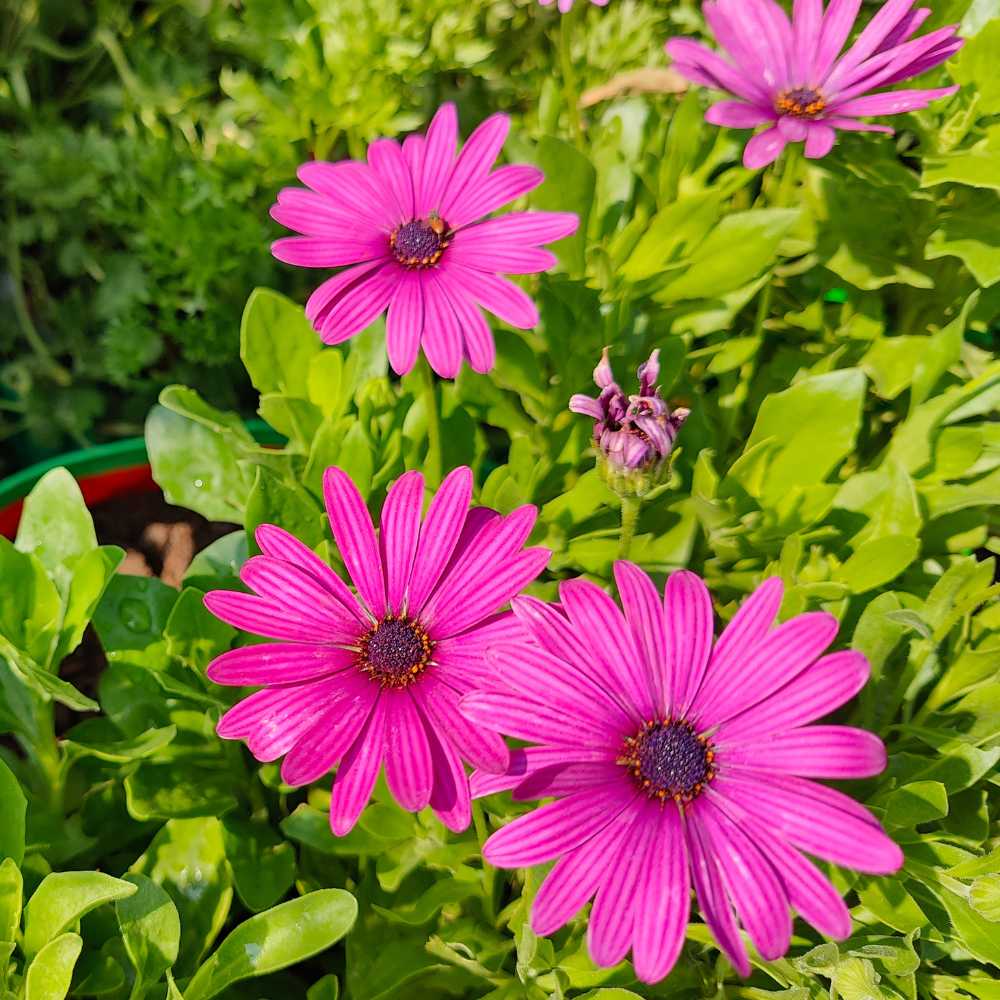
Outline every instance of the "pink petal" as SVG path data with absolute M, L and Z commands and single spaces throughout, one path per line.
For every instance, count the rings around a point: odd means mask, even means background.
M 862 0 L 830 0 L 823 21 L 819 44 L 812 66 L 812 79 L 819 81 L 824 80 L 830 68 L 841 51 L 857 19 Z
M 839 61 L 830 74 L 827 83 L 830 88 L 836 88 L 843 77 L 875 52 L 890 33 L 908 13 L 916 0 L 887 0 L 884 4 L 877 10 L 851 47 Z
M 311 615 L 291 613 L 287 608 L 272 601 L 253 595 L 238 592 L 221 590 L 208 592 L 204 598 L 204 604 L 213 615 L 232 626 L 254 634 L 287 641 L 318 644 L 343 642 L 345 638 L 344 629 L 334 620 L 319 622 Z
M 464 466 L 455 469 L 446 476 L 430 504 L 422 527 L 409 586 L 408 603 L 409 613 L 415 615 L 420 613 L 429 595 L 437 584 L 441 574 L 451 557 L 467 517 L 472 489 L 472 474 L 470 468 Z
M 488 373 L 495 363 L 495 346 L 491 330 L 480 310 L 472 299 L 468 297 L 456 283 L 444 281 L 440 285 L 440 290 L 452 307 L 463 336 L 465 353 L 473 370 L 480 373 Z
M 394 614 L 402 614 L 405 609 L 405 599 L 419 537 L 425 480 L 419 471 L 414 470 L 401 475 L 388 491 L 381 515 L 380 541 L 383 555 L 389 610 Z
M 471 246 L 462 240 L 463 233 L 458 233 L 448 251 L 450 259 L 456 264 L 490 273 L 523 274 L 532 274 L 552 269 L 557 263 L 556 257 L 549 251 L 533 247 L 515 247 L 498 243 L 491 246 Z
M 278 750 L 270 759 L 275 759 L 292 746 L 299 733 L 309 727 L 312 721 L 334 698 L 341 678 L 324 680 L 259 691 L 242 700 L 223 714 L 216 727 L 217 734 L 224 739 L 246 739 L 259 734 L 263 738 L 282 737 L 287 739 L 287 746 Z
M 323 483 L 325 504 L 333 534 L 345 566 L 361 597 L 376 618 L 381 618 L 385 613 L 385 590 L 378 544 L 371 518 L 361 494 L 348 475 L 339 468 L 331 467 L 324 474 Z
M 354 161 L 344 161 L 336 163 L 315 161 L 301 165 L 297 171 L 298 178 L 309 187 L 329 199 L 333 208 L 339 213 L 371 221 L 387 234 L 395 224 L 378 180 L 366 164 Z
M 551 935 L 571 919 L 588 901 L 606 879 L 617 877 L 617 873 L 607 862 L 608 858 L 622 854 L 623 840 L 634 819 L 631 810 L 621 809 L 615 817 L 580 846 L 564 854 L 547 875 L 534 898 L 531 911 L 531 926 L 535 933 L 541 936 Z
M 268 600 L 305 620 L 311 621 L 322 627 L 336 627 L 344 642 L 353 642 L 359 635 L 359 620 L 310 573 L 288 562 L 265 555 L 249 558 L 240 569 L 240 579 L 249 587 Z
M 836 618 L 824 612 L 807 612 L 785 622 L 754 646 L 743 649 L 743 655 L 729 672 L 725 685 L 715 681 L 710 670 L 707 682 L 712 684 L 711 692 L 698 705 L 698 718 L 703 725 L 716 725 L 732 718 L 762 700 L 795 677 L 819 657 L 835 638 L 839 626 Z
M 569 757 L 566 747 L 540 746 L 513 749 L 510 753 L 509 765 L 503 773 L 497 774 L 480 771 L 475 772 L 471 779 L 472 795 L 476 798 L 516 788 L 538 773 L 546 773 L 556 766 L 564 764 L 571 759 L 573 765 L 585 763 L 613 764 L 619 754 L 617 748 L 607 747 L 573 748 Z
M 330 311 L 346 293 L 354 288 L 369 275 L 389 260 L 387 251 L 383 256 L 374 261 L 347 268 L 320 284 L 312 293 L 307 301 L 305 309 L 306 316 L 317 331 L 321 331 Z
M 425 725 L 408 690 L 385 690 L 381 697 L 386 703 L 385 758 L 386 780 L 390 791 L 403 808 L 415 812 L 427 806 L 430 802 L 434 779 L 433 763 Z
M 453 207 L 451 217 L 446 221 L 454 228 L 459 228 L 483 217 L 534 189 L 544 181 L 544 174 L 533 165 L 504 165 L 492 172 L 473 189 L 468 190 L 460 203 Z
M 358 217 L 335 205 L 329 198 L 301 188 L 285 188 L 279 192 L 276 203 L 270 209 L 271 217 L 284 226 L 303 235 L 333 238 L 341 234 L 348 233 L 355 237 L 359 235 Z M 386 235 L 366 218 L 360 225 L 369 227 L 363 235 L 379 236 L 384 246 Z
M 665 586 L 663 605 L 664 626 L 667 642 L 666 677 L 669 703 L 682 715 L 692 701 L 701 684 L 711 653 L 714 627 L 711 597 L 703 581 L 695 574 L 688 571 L 679 571 L 670 575 Z
M 450 831 L 459 832 L 465 830 L 471 822 L 471 803 L 469 783 L 459 755 L 449 740 L 438 738 L 429 722 L 426 731 L 431 752 L 434 775 L 434 784 L 431 795 L 430 804 L 436 815 Z
M 668 639 L 665 626 L 663 607 L 656 588 L 648 576 L 635 563 L 619 560 L 614 563 L 614 574 L 625 616 L 643 660 L 650 685 L 656 694 L 655 703 L 661 714 L 666 714 L 668 702 L 666 670 L 668 662 Z
M 787 142 L 778 129 L 772 127 L 756 135 L 749 140 L 744 150 L 743 160 L 744 166 L 751 170 L 763 168 L 777 159 L 785 148 Z
M 778 118 L 776 126 L 778 131 L 786 142 L 800 142 L 805 140 L 808 133 L 808 127 L 806 123 L 800 119 L 785 115 Z
M 751 969 L 745 946 L 739 932 L 733 910 L 706 831 L 699 817 L 700 810 L 691 810 L 685 828 L 693 881 L 701 914 L 717 943 L 738 973 L 744 977 L 749 976 Z
M 384 258 L 386 254 L 386 242 L 384 237 L 352 237 L 338 234 L 335 238 L 324 238 L 312 236 L 284 237 L 271 243 L 271 252 L 276 259 L 295 266 L 315 268 L 330 268 L 360 263 Z
M 770 98 L 767 88 L 726 62 L 717 54 L 700 43 L 685 38 L 674 38 L 667 42 L 665 48 L 670 57 L 678 64 L 675 68 L 686 75 L 688 67 L 705 74 L 709 81 L 708 85 L 720 90 L 727 91 L 752 103 L 766 104 Z
M 560 597 L 572 625 L 581 636 L 587 637 L 591 650 L 590 656 L 603 670 L 606 679 L 603 686 L 618 689 L 641 719 L 651 719 L 656 713 L 656 704 L 649 677 L 643 669 L 631 632 L 616 603 L 596 585 L 583 578 L 561 582 L 559 589 Z
M 832 150 L 836 137 L 834 129 L 827 124 L 813 122 L 809 124 L 805 144 L 805 157 L 812 159 L 819 159 L 824 157 Z
M 509 281 L 499 276 L 456 265 L 447 269 L 448 278 L 464 293 L 485 309 L 513 327 L 520 329 L 531 329 L 539 324 L 539 315 L 533 302 L 524 291 Z
M 275 525 L 260 524 L 255 531 L 255 538 L 260 548 L 265 554 L 288 562 L 309 573 L 345 607 L 361 623 L 367 624 L 368 622 L 354 595 L 330 566 L 311 549 L 285 530 Z
M 648 983 L 655 983 L 667 976 L 676 963 L 683 945 L 690 912 L 690 879 L 685 838 L 678 809 L 668 807 L 658 811 L 652 843 L 656 848 L 647 853 L 645 871 L 637 886 L 635 927 L 633 934 L 633 960 L 637 978 Z
M 707 1 L 702 6 L 702 11 L 711 31 L 719 45 L 731 56 L 740 72 L 751 79 L 761 81 L 769 87 L 774 85 L 776 77 L 771 65 L 773 61 L 765 38 L 757 31 L 747 29 L 744 0 L 737 0 L 736 5 L 730 0 Z
M 487 661 L 487 654 L 493 647 L 526 643 L 530 642 L 530 636 L 517 619 L 507 611 L 482 621 L 470 629 L 449 638 L 435 641 L 433 651 L 433 663 L 440 668 L 442 679 L 456 690 L 463 692 L 495 680 L 495 667 Z
M 903 113 L 927 107 L 931 101 L 954 94 L 958 90 L 957 86 L 924 90 L 902 90 L 879 94 L 873 94 L 851 100 L 832 108 L 838 115 L 854 116 L 871 115 L 887 115 Z
M 735 128 L 752 128 L 775 120 L 776 116 L 773 110 L 750 104 L 742 101 L 724 100 L 715 103 L 708 109 L 705 115 L 705 120 L 713 124 Z
M 502 148 L 510 127 L 510 117 L 501 113 L 496 113 L 485 120 L 476 128 L 465 143 L 452 171 L 443 200 L 441 214 L 444 219 L 451 222 L 453 215 L 469 214 L 464 203 L 474 197 L 477 188 L 488 175 Z
M 420 272 L 402 274 L 388 309 L 386 329 L 386 345 L 390 364 L 395 372 L 400 375 L 408 373 L 415 363 L 423 334 L 424 324 L 423 281 Z
M 783 956 L 789 947 L 792 926 L 788 899 L 781 881 L 771 864 L 742 829 L 723 811 L 715 807 L 711 796 L 707 796 L 695 806 L 703 831 L 707 834 L 725 885 L 742 924 L 760 955 L 769 961 Z
M 335 836 L 344 836 L 352 829 L 369 800 L 379 773 L 384 753 L 386 714 L 384 699 L 378 698 L 360 734 L 345 755 L 334 778 L 330 804 L 330 827 Z
M 866 123 L 845 117 L 833 116 L 825 119 L 824 123 L 838 130 L 860 132 L 876 132 L 890 135 L 894 135 L 894 129 L 888 126 Z
M 443 195 L 452 171 L 457 139 L 457 116 L 454 104 L 445 102 L 437 111 L 426 133 L 422 170 L 415 213 L 417 217 L 426 218 L 433 210 L 443 215 L 441 211 Z M 451 220 L 447 220 L 452 225 L 456 224 Z
M 537 743 L 554 744 L 566 747 L 602 748 L 618 747 L 625 734 L 614 727 L 614 717 L 604 720 L 604 726 L 598 726 L 593 718 L 587 720 L 588 726 L 581 726 L 556 704 L 548 700 L 531 699 L 519 694 L 495 691 L 475 691 L 461 699 L 461 713 L 474 724 L 496 728 L 509 736 Z M 542 698 L 545 692 L 538 692 Z
M 270 685 L 297 683 L 320 678 L 343 670 L 355 664 L 356 655 L 353 651 L 326 645 L 266 643 L 241 647 L 221 654 L 209 664 L 205 675 L 216 684 L 232 686 Z
M 593 791 L 604 785 L 621 782 L 622 776 L 622 766 L 612 761 L 575 761 L 570 763 L 553 764 L 546 768 L 539 768 L 522 780 L 513 790 L 513 801 L 530 801 L 542 798 L 561 797 L 588 789 Z
M 783 599 L 783 585 L 779 577 L 771 577 L 764 580 L 741 605 L 717 641 L 703 682 L 692 703 L 692 714 L 696 716 L 703 705 L 712 702 L 720 689 L 729 687 L 732 674 L 737 670 L 747 650 L 751 649 L 764 639 L 770 631 Z
M 813 778 L 844 779 L 872 777 L 882 772 L 886 765 L 886 752 L 882 741 L 872 733 L 859 729 L 841 726 L 810 726 L 770 736 L 725 743 L 724 758 L 727 766 L 743 764 L 764 771 L 773 771 Z
M 420 683 L 413 686 L 411 692 L 420 710 L 442 740 L 447 739 L 457 750 L 463 759 L 484 770 L 496 773 L 505 771 L 509 762 L 509 752 L 502 738 L 497 732 L 498 725 L 493 721 L 480 725 L 470 721 L 459 708 L 459 696 L 444 683 L 430 673 L 422 678 Z
M 720 742 L 742 739 L 748 739 L 805 725 L 830 713 L 854 696 L 866 683 L 871 670 L 863 654 L 848 650 L 824 656 L 773 694 L 726 722 L 717 734 Z
M 487 248 L 499 243 L 522 247 L 529 246 L 538 246 L 565 238 L 575 233 L 579 225 L 579 218 L 574 213 L 560 212 L 526 211 L 509 213 L 468 227 L 456 236 L 456 244 L 460 239 L 465 245 Z
M 623 835 L 629 849 L 615 859 L 613 872 L 603 882 L 597 890 L 587 927 L 588 951 L 595 964 L 605 967 L 614 966 L 624 959 L 631 945 L 636 914 L 636 898 L 650 851 L 654 849 L 653 836 L 658 830 L 657 818 L 661 807 L 646 800 L 637 802 L 629 810 L 633 816 L 632 826 Z
M 526 867 L 546 862 L 584 843 L 603 829 L 636 800 L 638 793 L 630 782 L 624 781 L 618 786 L 604 786 L 599 794 L 585 792 L 555 801 L 516 819 L 491 836 L 483 847 L 483 856 L 489 863 L 502 868 Z
M 423 608 L 421 617 L 427 624 L 438 623 L 439 627 L 432 630 L 432 638 L 445 638 L 469 627 L 479 619 L 470 619 L 466 602 L 475 601 L 479 607 L 483 602 L 474 593 L 488 574 L 505 571 L 504 563 L 514 558 L 533 528 L 538 511 L 533 505 L 524 505 L 502 519 L 498 518 L 483 529 L 465 551 L 447 568 L 436 591 Z M 481 617 L 499 609 L 499 604 L 494 604 Z M 453 624 L 465 620 L 467 624 Z
M 583 394 L 574 394 L 570 399 L 568 407 L 571 411 L 579 414 L 589 416 L 597 420 L 602 420 L 604 415 L 602 406 L 598 400 Z
M 413 184 L 409 168 L 398 143 L 391 139 L 379 139 L 371 143 L 368 149 L 368 161 L 373 171 L 380 180 L 390 202 L 394 207 L 392 217 L 401 223 L 408 221 L 414 217 L 414 197 Z
M 805 779 L 762 772 L 745 771 L 738 776 L 733 772 L 718 775 L 712 785 L 712 790 L 763 821 L 774 834 L 804 851 L 840 865 L 870 874 L 890 874 L 898 870 L 904 861 L 901 850 L 882 830 L 876 821 L 847 796 Z
M 339 761 L 354 742 L 369 716 L 378 694 L 378 687 L 363 675 L 356 675 L 341 687 L 337 699 L 329 708 L 317 717 L 310 727 L 296 741 L 285 757 L 281 769 L 282 782 L 291 786 L 305 785 L 322 777 Z
M 547 703 L 563 708 L 576 717 L 579 723 L 607 732 L 611 741 L 632 729 L 632 722 L 619 707 L 607 697 L 604 691 L 582 674 L 567 671 L 566 661 L 551 654 L 541 647 L 521 644 L 499 646 L 486 654 L 494 669 L 494 675 L 514 691 L 534 700 L 543 695 Z
M 443 291 L 446 281 L 443 274 L 431 271 L 425 274 L 424 320 L 422 347 L 432 370 L 441 377 L 451 379 L 459 373 L 462 361 L 462 331 L 447 294 Z
M 812 75 L 812 63 L 814 55 L 818 49 L 823 18 L 823 0 L 794 0 L 792 21 L 793 33 L 792 67 L 798 79 L 804 81 L 809 80 Z
M 401 269 L 389 263 L 350 286 L 328 311 L 324 319 L 320 333 L 324 343 L 331 345 L 343 342 L 371 324 L 388 306 L 399 280 Z

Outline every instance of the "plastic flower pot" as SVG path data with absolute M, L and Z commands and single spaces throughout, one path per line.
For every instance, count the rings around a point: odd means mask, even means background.
M 113 498 L 158 491 L 158 487 L 153 478 L 143 437 L 135 437 L 62 454 L 30 466 L 0 481 L 0 534 L 11 539 L 16 535 L 24 499 L 41 477 L 52 468 L 65 466 L 78 481 L 85 501 L 89 507 Z M 246 421 L 246 426 L 261 444 L 278 444 L 284 440 L 260 419 Z

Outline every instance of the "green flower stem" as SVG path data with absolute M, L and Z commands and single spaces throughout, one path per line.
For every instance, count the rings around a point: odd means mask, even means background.
M 570 25 L 576 12 L 572 9 L 560 17 L 559 42 L 559 55 L 564 97 L 574 141 L 578 148 L 582 149 L 584 144 L 583 128 L 579 107 L 579 96 L 578 83 L 572 58 Z
M 618 559 L 627 559 L 630 550 L 641 507 L 642 500 L 637 497 L 623 496 L 621 502 L 621 529 Z
M 437 486 L 442 480 L 442 449 L 441 426 L 434 375 L 426 359 L 420 358 L 419 365 L 424 383 L 423 395 L 427 426 L 428 448 L 425 460 L 424 472 L 430 486 Z
M 482 806 L 480 801 L 474 800 L 472 804 L 472 817 L 479 845 L 482 864 L 486 915 L 491 924 L 495 924 L 496 916 L 494 901 L 496 876 L 496 871 L 485 859 L 483 855 L 483 849 L 489 834 Z

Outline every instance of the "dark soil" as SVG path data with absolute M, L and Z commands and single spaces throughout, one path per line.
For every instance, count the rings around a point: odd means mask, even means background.
M 100 543 L 120 546 L 127 552 L 118 572 L 131 575 L 156 576 L 172 586 L 179 587 L 184 573 L 197 553 L 222 536 L 238 528 L 235 524 L 212 522 L 188 510 L 168 504 L 159 491 L 117 497 L 91 507 L 97 537 Z M 93 628 L 88 627 L 79 647 L 64 660 L 59 671 L 60 676 L 90 697 L 96 699 L 99 677 L 107 663 L 103 650 Z M 84 716 L 57 704 L 56 709 L 56 729 L 60 735 Z

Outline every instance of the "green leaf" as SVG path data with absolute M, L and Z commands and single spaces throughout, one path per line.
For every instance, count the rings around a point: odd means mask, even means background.
M 295 881 L 296 861 L 293 846 L 281 837 L 268 825 L 227 816 L 223 821 L 224 839 L 227 859 L 232 869 L 237 893 L 247 908 L 254 912 L 260 912 L 277 903 L 288 891 Z
M 259 467 L 247 501 L 245 526 L 248 535 L 252 536 L 257 527 L 262 524 L 275 524 L 285 529 L 311 548 L 314 548 L 327 538 L 323 522 L 323 513 L 319 505 L 301 485 L 284 481 L 269 470 Z
M 194 510 L 210 520 L 241 523 L 247 493 L 250 485 L 247 477 L 239 467 L 236 446 L 239 442 L 252 444 L 252 438 L 244 431 L 246 442 L 229 427 L 221 431 L 164 406 L 155 406 L 146 420 L 145 438 L 154 477 L 162 489 L 168 502 Z
M 51 575 L 56 575 L 67 562 L 97 547 L 97 540 L 92 518 L 75 479 L 67 469 L 60 467 L 47 472 L 32 489 L 25 500 L 15 544 L 20 551 L 33 553 Z M 69 580 L 64 568 L 60 575 Z
M 977 877 L 970 886 L 969 893 L 969 902 L 979 915 L 992 923 L 1000 922 L 1000 872 Z
M 239 575 L 239 570 L 248 557 L 248 546 L 246 532 L 238 529 L 214 541 L 194 557 L 183 578 L 184 585 L 196 588 L 204 592 L 214 589 L 228 588 Z
M 770 439 L 774 446 L 759 493 L 764 504 L 776 504 L 792 489 L 823 481 L 853 449 L 860 423 L 865 387 L 865 377 L 858 369 L 845 369 L 829 373 L 806 377 L 788 389 L 768 396 L 761 405 L 744 452 L 748 453 L 758 444 Z
M 919 539 L 908 536 L 885 536 L 863 543 L 836 572 L 835 579 L 848 585 L 853 593 L 860 594 L 884 585 L 895 578 L 915 560 L 920 550 Z
M 351 929 L 357 916 L 357 902 L 351 894 L 341 889 L 320 889 L 250 918 L 234 930 L 197 972 L 185 991 L 185 1000 L 208 1000 L 240 980 L 267 974 L 304 960 L 329 948 Z
M 232 778 L 224 770 L 187 759 L 179 759 L 165 763 L 144 762 L 125 778 L 124 784 L 129 815 L 140 821 L 155 819 L 181 819 L 220 816 L 236 807 L 238 802 L 234 793 Z
M 994 191 L 972 190 L 956 206 L 943 208 L 940 218 L 940 227 L 930 234 L 925 249 L 925 257 L 930 260 L 951 256 L 961 259 L 981 287 L 988 287 L 1000 280 L 1000 197 Z
M 215 818 L 169 820 L 155 837 L 147 850 L 132 867 L 132 872 L 146 875 L 168 892 L 178 909 L 181 920 L 181 940 L 178 975 L 190 974 L 224 925 L 232 900 L 231 876 L 225 861 L 221 823 Z
M 177 732 L 176 727 L 172 725 L 159 728 L 151 728 L 133 738 L 122 740 L 116 727 L 109 724 L 106 718 L 87 720 L 72 729 L 63 744 L 69 754 L 80 757 L 92 757 L 112 763 L 127 763 L 148 757 L 170 744 Z
M 124 557 L 124 551 L 116 546 L 100 546 L 81 555 L 71 565 L 71 577 L 65 604 L 58 643 L 52 657 L 52 662 L 58 664 L 67 655 L 77 648 L 107 587 Z
M 165 972 L 172 967 L 178 956 L 180 941 L 180 918 L 172 899 L 160 886 L 144 875 L 130 873 L 124 879 L 137 887 L 135 894 L 116 903 L 116 914 L 125 949 L 136 971 L 137 981 L 151 985 L 159 982 Z
M 888 826 L 909 829 L 921 824 L 946 816 L 948 812 L 948 798 L 944 783 L 926 780 L 908 783 L 890 793 L 886 801 L 885 821 Z
M 25 909 L 24 953 L 29 957 L 34 956 L 47 944 L 74 924 L 84 915 L 102 904 L 126 898 L 136 892 L 136 887 L 129 883 L 99 872 L 76 871 L 53 873 L 46 876 L 29 900 Z
M 308 394 L 307 381 L 311 360 L 322 348 L 321 342 L 305 315 L 304 309 L 283 295 L 266 288 L 256 288 L 249 297 L 243 312 L 240 330 L 240 356 L 254 385 L 261 394 L 276 393 L 306 399 Z
M 549 246 L 570 273 L 581 273 L 585 266 L 586 235 L 595 192 L 596 172 L 589 160 L 569 143 L 550 136 L 543 136 L 536 149 L 536 163 L 545 174 L 546 180 L 531 196 L 532 206 L 540 210 L 574 212 L 580 220 L 576 233 Z
M 0 941 L 14 941 L 20 925 L 23 890 L 23 882 L 18 862 L 12 857 L 8 856 L 0 864 Z
M 172 608 L 178 598 L 178 591 L 158 579 L 118 574 L 112 577 L 94 613 L 93 623 L 105 651 L 145 650 L 160 641 Z
M 41 663 L 47 662 L 52 650 L 52 640 L 58 628 L 62 609 L 58 592 L 41 563 L 33 554 L 19 552 L 6 538 L 0 537 L 0 578 L 3 582 L 3 598 L 0 602 L 0 637 L 6 638 L 15 647 Z
M 83 940 L 77 933 L 66 933 L 48 943 L 34 958 L 28 967 L 25 979 L 25 1000 L 64 1000 L 68 993 L 75 965 L 83 946 Z
M 210 661 L 228 648 L 238 634 L 236 630 L 211 614 L 203 603 L 204 595 L 202 591 L 186 586 L 172 608 L 164 629 L 164 635 L 168 653 L 201 677 Z
M 26 799 L 17 780 L 4 761 L 0 758 L 0 860 L 11 859 L 17 866 L 23 861 L 25 842 L 25 827 Z M 4 936 L 0 932 L 0 940 L 13 940 Z
M 968 38 L 951 67 L 951 74 L 956 83 L 963 84 L 974 93 L 978 112 L 984 116 L 1000 113 L 1000 81 L 998 77 L 996 59 L 1000 44 L 1000 20 L 992 20 L 985 24 L 981 31 L 972 38 Z M 992 17 L 997 18 L 998 12 L 994 9 Z
M 920 187 L 927 188 L 950 182 L 973 187 L 990 189 L 1000 191 L 1000 149 L 992 148 L 988 145 L 981 143 L 971 149 L 935 156 L 926 157 L 923 162 L 923 172 Z

